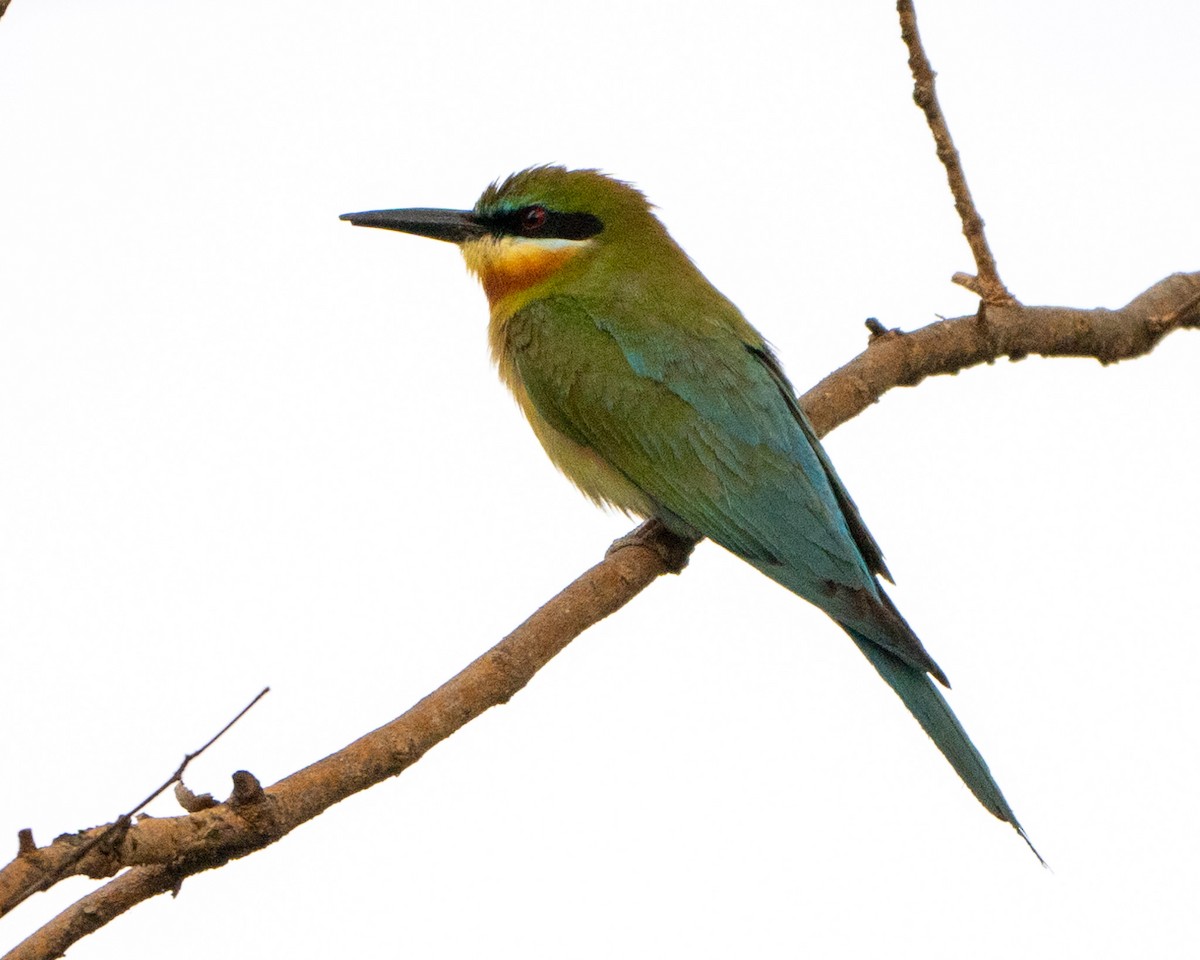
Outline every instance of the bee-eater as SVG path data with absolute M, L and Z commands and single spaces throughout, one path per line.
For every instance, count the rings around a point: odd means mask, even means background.
M 710 284 L 668 233 L 639 189 L 596 171 L 538 165 L 487 187 L 471 211 L 418 208 L 344 214 L 341 219 L 455 243 L 483 287 L 490 305 L 489 341 L 494 362 L 551 460 L 589 499 L 644 518 L 656 518 L 680 538 L 711 538 L 799 596 L 821 608 L 841 626 L 898 695 L 983 806 L 1028 839 L 981 756 L 932 680 L 948 681 L 878 582 L 890 578 L 883 556 L 819 442 L 770 346 L 738 309 Z

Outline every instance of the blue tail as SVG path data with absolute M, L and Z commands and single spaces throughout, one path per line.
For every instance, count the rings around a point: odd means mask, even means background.
M 985 762 L 946 701 L 929 676 L 883 648 L 863 635 L 842 625 L 859 648 L 896 693 L 982 805 L 998 818 L 1011 824 L 1042 863 L 1047 864 L 1029 840 Z

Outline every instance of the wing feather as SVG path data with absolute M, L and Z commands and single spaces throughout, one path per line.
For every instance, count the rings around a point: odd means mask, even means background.
M 536 301 L 510 322 L 524 327 L 514 362 L 535 408 L 552 426 L 595 451 L 669 513 L 749 560 L 801 570 L 802 594 L 814 599 L 832 582 L 850 588 L 870 590 L 874 582 L 847 519 L 824 458 L 805 431 L 795 409 L 784 400 L 777 375 L 731 331 L 714 326 L 703 336 L 660 323 L 651 334 L 630 333 L 630 327 L 598 315 L 578 298 L 557 297 Z

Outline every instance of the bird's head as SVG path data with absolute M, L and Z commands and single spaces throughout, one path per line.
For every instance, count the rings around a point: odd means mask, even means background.
M 479 277 L 494 314 L 510 314 L 533 299 L 569 289 L 603 270 L 603 264 L 637 263 L 663 244 L 675 248 L 642 193 L 632 186 L 594 170 L 571 170 L 558 166 L 535 166 L 490 185 L 470 211 L 420 208 L 373 211 L 341 215 L 353 224 L 395 230 L 458 244 L 469 269 Z

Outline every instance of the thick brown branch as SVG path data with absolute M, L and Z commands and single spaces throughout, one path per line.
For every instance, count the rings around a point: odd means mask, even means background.
M 983 219 L 979 214 L 969 189 L 959 156 L 952 139 L 935 91 L 935 73 L 925 52 L 918 31 L 913 0 L 898 0 L 897 7 L 901 25 L 902 38 L 909 51 L 909 65 L 914 81 L 913 99 L 924 113 L 935 141 L 937 156 L 946 169 L 949 185 L 962 226 L 976 264 L 976 277 L 956 272 L 953 278 L 955 282 L 968 288 L 988 304 L 1006 304 L 1016 302 L 999 277 L 997 266 L 985 236 Z
M 625 604 L 660 574 L 679 570 L 690 546 L 655 527 L 626 540 L 603 561 L 576 580 L 487 653 L 397 719 L 262 792 L 246 773 L 235 774 L 235 795 L 225 804 L 175 818 L 146 818 L 131 826 L 112 849 L 101 843 L 77 859 L 76 850 L 108 828 L 102 827 L 61 837 L 45 848 L 32 850 L 25 844 L 16 860 L 0 871 L 0 914 L 20 900 L 25 890 L 70 873 L 102 878 L 132 865 L 135 869 L 78 902 L 13 951 L 8 957 L 53 957 L 71 943 L 124 912 L 134 902 L 176 887 L 187 876 L 219 865 L 270 844 L 339 801 L 407 769 L 432 747 L 492 706 L 506 702 L 575 637 Z
M 77 901 L 8 953 L 3 960 L 43 960 L 62 956 L 70 946 L 139 903 L 159 894 L 177 889 L 181 876 L 169 866 L 152 866 L 132 869 Z
M 659 575 L 680 570 L 688 547 L 652 523 L 620 541 L 605 560 L 585 573 L 496 646 L 403 715 L 338 752 L 262 791 L 248 774 L 235 774 L 235 795 L 224 804 L 175 818 L 145 819 L 131 826 L 111 851 L 100 844 L 71 869 L 98 878 L 132 865 L 135 869 L 78 902 L 15 950 L 9 957 L 50 957 L 138 901 L 176 887 L 185 877 L 265 847 L 344 798 L 404 771 L 428 750 L 492 706 L 506 702 L 578 634 L 624 605 Z M 1091 357 L 1109 363 L 1145 354 L 1172 329 L 1200 327 L 1200 272 L 1166 277 L 1120 310 L 1084 310 L 1056 307 L 991 306 L 979 315 L 942 321 L 910 333 L 876 332 L 866 350 L 800 398 L 818 433 L 823 434 L 856 415 L 894 386 L 913 385 L 930 375 L 950 373 L 999 358 L 1029 355 Z M 0 911 L 26 888 L 58 873 L 80 845 L 104 828 L 64 837 L 39 850 L 24 844 L 18 857 L 0 872 Z
M 65 953 L 68 947 L 144 900 L 178 888 L 181 876 L 169 866 L 138 866 L 77 901 L 32 935 L 5 954 L 5 960 L 46 960 Z
M 914 386 L 928 376 L 953 373 L 1004 357 L 1016 360 L 1032 354 L 1048 357 L 1090 357 L 1106 364 L 1145 355 L 1171 330 L 1200 327 L 1200 273 L 1173 273 L 1118 310 L 1018 305 L 982 305 L 976 315 L 940 321 L 906 334 L 890 330 L 873 336 L 868 349 L 813 387 L 800 400 L 819 436 L 859 414 L 895 386 Z

